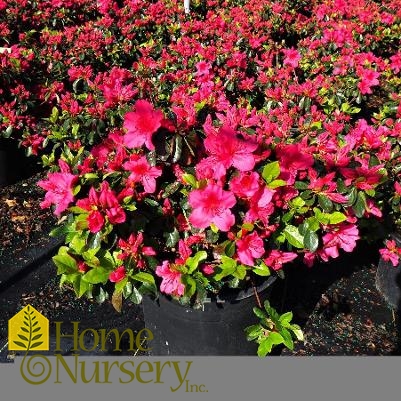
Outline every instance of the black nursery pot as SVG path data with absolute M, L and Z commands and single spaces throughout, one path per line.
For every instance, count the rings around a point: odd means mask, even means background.
M 401 311 L 401 262 L 398 266 L 394 267 L 391 262 L 386 262 L 381 258 L 379 262 L 376 274 L 376 287 L 390 307 L 399 312 Z M 397 247 L 401 247 L 401 233 L 393 233 L 392 238 L 396 243 Z
M 6 138 L 0 138 L 0 187 L 2 187 L 13 184 L 19 181 L 30 177 L 39 171 L 39 166 L 33 159 L 26 156 L 24 150 L 18 147 L 17 141 Z
M 143 298 L 143 308 L 145 323 L 145 327 L 151 330 L 154 336 L 153 340 L 149 341 L 150 355 L 155 356 L 174 355 L 198 355 L 202 356 L 239 355 L 257 355 L 257 344 L 247 341 L 244 329 L 258 321 L 252 309 L 258 305 L 252 288 L 247 291 L 243 291 L 226 295 L 223 299 L 219 299 L 205 303 L 203 309 L 198 310 L 183 306 L 163 295 L 156 301 L 147 296 Z M 268 298 L 271 291 L 271 287 L 276 278 L 271 277 L 257 288 L 259 297 L 262 301 Z

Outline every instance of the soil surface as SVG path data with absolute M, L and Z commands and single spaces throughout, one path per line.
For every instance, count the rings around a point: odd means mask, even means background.
M 401 355 L 399 317 L 386 303 L 375 287 L 375 276 L 378 259 L 378 252 L 375 246 L 360 245 L 354 254 L 343 254 L 341 258 L 330 263 L 309 268 L 297 265 L 289 266 L 285 280 L 277 280 L 272 295 L 272 304 L 281 312 L 294 311 L 294 321 L 300 324 L 304 331 L 305 343 L 297 343 L 294 350 L 278 349 L 274 354 L 286 356 L 319 355 Z M 55 251 L 55 243 L 50 241 L 48 233 L 57 222 L 50 211 L 39 207 L 43 191 L 34 184 L 43 177 L 39 174 L 28 180 L 0 189 L 0 306 L 0 362 L 12 361 L 16 353 L 7 351 L 7 320 L 29 303 L 53 322 L 62 320 L 64 333 L 72 333 L 71 321 L 80 321 L 80 330 L 87 328 L 131 328 L 136 332 L 144 327 L 142 307 L 131 304 L 124 305 L 122 314 L 117 313 L 109 302 L 99 305 L 85 299 L 75 299 L 73 292 L 67 288 L 60 289 L 55 268 L 51 261 L 51 252 Z M 29 262 L 33 248 L 37 252 L 41 251 L 40 262 Z M 63 344 L 64 353 L 68 355 L 71 344 L 66 340 Z M 112 354 L 113 344 L 109 346 Z
M 16 254 L 27 246 L 35 246 L 35 241 L 40 240 L 43 232 L 48 232 L 54 226 L 57 221 L 49 209 L 41 209 L 40 206 L 44 192 L 41 188 L 36 185 L 37 181 L 44 178 L 44 173 L 39 173 L 34 176 L 26 180 L 4 187 L 0 187 L 0 257 L 1 255 L 0 268 L 4 264 L 6 259 Z

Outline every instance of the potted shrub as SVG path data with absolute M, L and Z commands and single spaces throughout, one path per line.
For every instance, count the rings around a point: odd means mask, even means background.
M 19 23 L 14 10 L 4 14 L 10 31 L 7 41 L 17 37 L 49 75 L 38 83 L 37 97 L 46 107 L 37 130 L 24 132 L 24 144 L 44 153 L 41 160 L 50 173 L 39 184 L 46 192 L 42 207 L 54 206 L 61 223 L 53 235 L 65 235 L 65 244 L 54 259 L 63 284 L 71 285 L 78 295 L 111 300 L 118 310 L 126 297 L 137 303 L 145 296 L 159 298 L 161 293 L 194 310 L 205 308 L 207 299 L 221 298 L 227 289 L 256 292 L 260 282 L 272 276 L 282 276 L 285 268 L 301 262 L 309 265 L 339 257 L 342 251 L 353 252 L 357 241 L 386 239 L 399 219 L 400 178 L 399 159 L 401 56 L 398 48 L 400 13 L 392 0 L 378 4 L 365 0 L 364 7 L 339 1 L 293 2 L 214 0 L 191 3 L 191 13 L 185 13 L 182 2 L 162 1 L 147 2 L 83 1 L 71 2 L 71 11 L 56 4 L 44 6 L 31 3 L 25 12 L 32 16 L 34 33 L 12 31 Z M 278 315 L 260 295 L 254 296 L 256 316 L 246 333 L 249 339 L 257 342 L 259 355 L 266 355 L 277 342 L 292 347 L 294 338 L 302 338 L 298 326 L 291 324 L 291 314 Z M 399 250 L 390 241 L 382 257 L 393 261 Z

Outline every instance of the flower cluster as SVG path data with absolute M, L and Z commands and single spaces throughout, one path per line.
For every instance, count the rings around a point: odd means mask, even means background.
M 297 1 L 209 0 L 191 5 L 191 14 L 185 14 L 182 2 L 155 0 L 92 1 L 84 0 L 72 2 L 18 2 L 0 16 L 5 51 L 0 52 L 0 80 L 9 90 L 0 92 L 0 128 L 6 133 L 21 132 L 20 141 L 34 153 L 42 153 L 42 164 L 49 169 L 48 177 L 38 184 L 47 191 L 42 206 L 55 205 L 55 214 L 62 217 L 55 234 L 65 234 L 66 242 L 54 259 L 63 281 L 71 283 L 79 296 L 86 295 L 103 301 L 109 294 L 118 306 L 123 297 L 140 303 L 142 295 L 161 291 L 189 303 L 201 304 L 209 293 L 218 293 L 225 287 L 251 286 L 258 278 L 281 272 L 284 266 L 296 260 L 309 266 L 354 250 L 359 239 L 371 239 L 400 223 L 401 172 L 399 168 L 401 124 L 401 70 L 400 35 L 401 13 L 396 1 L 342 0 Z M 390 244 L 381 254 L 395 262 L 396 249 Z

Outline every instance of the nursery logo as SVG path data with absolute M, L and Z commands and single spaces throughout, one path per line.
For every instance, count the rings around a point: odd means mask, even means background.
M 114 351 L 121 351 L 120 343 L 124 335 L 129 338 L 130 351 L 150 351 L 143 343 L 151 341 L 154 337 L 150 329 L 145 328 L 136 333 L 130 329 L 126 329 L 121 333 L 115 328 L 108 330 L 87 328 L 81 331 L 79 327 L 80 322 L 73 322 L 73 334 L 63 334 L 62 326 L 63 322 L 54 322 L 56 331 L 54 355 L 48 357 L 36 351 L 49 351 L 49 320 L 29 304 L 8 321 L 8 349 L 15 351 L 24 351 L 24 355 L 20 365 L 20 372 L 23 379 L 28 383 L 34 385 L 39 385 L 50 381 L 56 384 L 67 382 L 76 383 L 111 383 L 116 382 L 121 384 L 136 383 L 146 384 L 150 383 L 161 384 L 170 382 L 169 388 L 171 392 L 182 391 L 208 393 L 206 386 L 197 382 L 193 383 L 189 376 L 193 361 L 179 361 L 175 360 L 151 361 L 131 358 L 114 360 L 105 358 L 101 360 L 81 358 L 80 352 L 86 353 L 98 349 L 105 351 L 109 337 L 114 337 Z M 61 338 L 68 338 L 73 341 L 73 345 L 71 358 L 65 358 L 61 353 Z M 93 343 L 89 346 L 85 342 L 85 337 L 88 333 L 93 339 Z M 118 380 L 113 380 L 114 375 Z
M 10 319 L 8 323 L 8 349 L 18 351 L 28 351 L 33 350 L 38 351 L 49 350 L 49 320 L 29 304 L 27 306 Z

